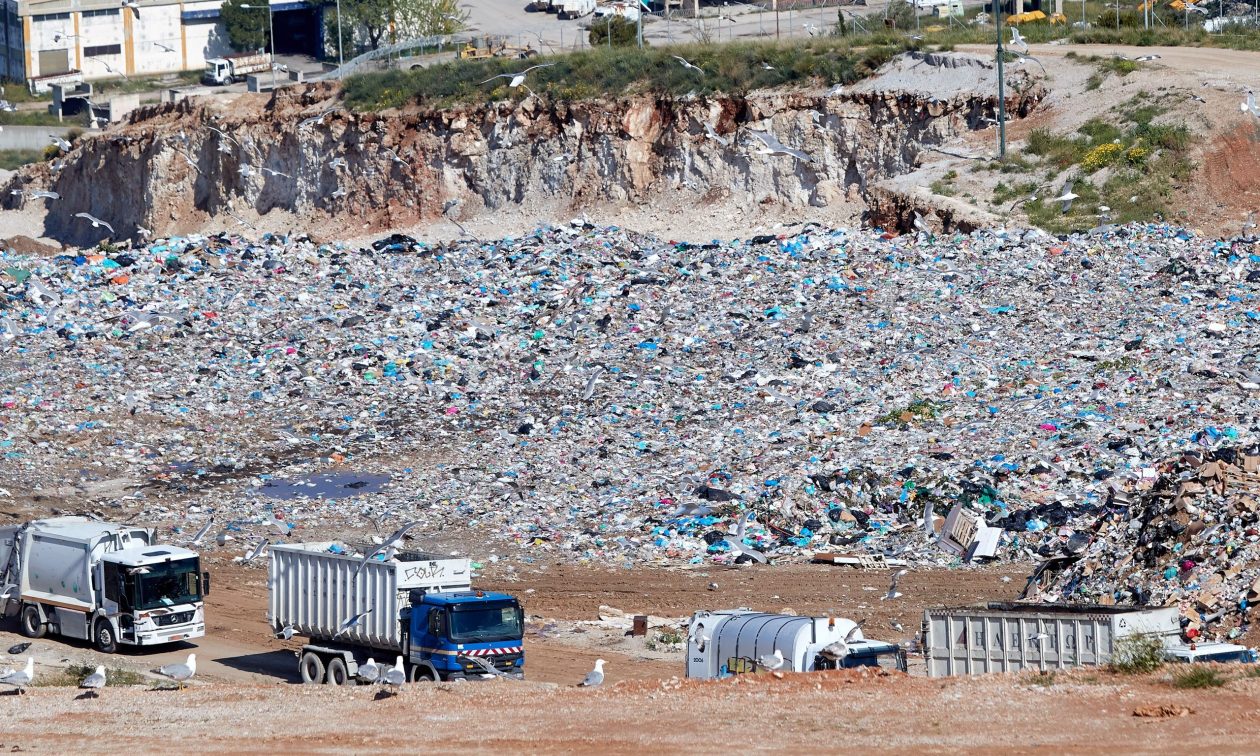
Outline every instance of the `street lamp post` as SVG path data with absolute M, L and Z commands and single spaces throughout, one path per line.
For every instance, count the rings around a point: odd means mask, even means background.
M 1004 58 L 1002 20 L 1003 10 L 1001 0 L 993 0 L 992 4 L 996 26 L 997 38 L 996 59 L 998 94 L 999 155 L 999 159 L 1004 159 L 1006 152 L 1006 136 L 1005 132 L 1006 118 L 1004 83 Z
M 338 56 L 339 68 L 344 66 L 342 34 L 342 24 L 340 0 L 337 0 L 336 4 L 338 43 Z
M 259 9 L 266 10 L 268 14 L 269 39 L 271 50 L 271 59 L 270 63 L 272 83 L 272 88 L 273 92 L 277 88 L 276 73 L 275 46 L 273 18 L 273 12 L 270 4 L 264 6 L 258 5 L 242 4 L 240 7 L 244 9 Z

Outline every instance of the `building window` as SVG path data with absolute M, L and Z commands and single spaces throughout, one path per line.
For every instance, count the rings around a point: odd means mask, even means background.
M 82 11 L 82 17 L 87 18 L 97 17 L 116 16 L 120 13 L 120 9 L 114 8 L 105 9 Z
M 38 23 L 38 22 L 58 20 L 70 20 L 70 13 L 64 13 L 38 14 L 32 16 L 32 21 Z
M 121 54 L 121 44 L 112 44 L 110 45 L 88 46 L 83 47 L 83 53 L 85 57 L 97 57 L 107 55 L 114 55 Z

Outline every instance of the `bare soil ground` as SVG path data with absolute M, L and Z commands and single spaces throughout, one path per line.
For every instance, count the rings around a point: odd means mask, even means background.
M 1260 721 L 1260 679 L 1231 668 L 1224 688 L 1187 692 L 1173 688 L 1166 673 L 1131 679 L 1101 671 L 929 680 L 914 668 L 911 675 L 846 672 L 754 677 L 712 682 L 682 680 L 682 657 L 643 652 L 642 642 L 595 624 L 601 604 L 636 613 L 683 617 L 698 608 L 750 607 L 865 618 L 869 636 L 899 641 L 918 628 L 924 606 L 1011 598 L 1018 592 L 1027 565 L 913 571 L 902 580 L 904 598 L 880 602 L 890 574 L 808 564 L 742 568 L 616 570 L 589 566 L 549 566 L 523 576 L 489 573 L 480 584 L 521 595 L 530 617 L 527 645 L 528 681 L 406 687 L 398 696 L 386 696 L 376 687 L 338 688 L 296 685 L 293 650 L 301 642 L 272 640 L 266 618 L 265 570 L 229 564 L 215 565 L 208 637 L 186 646 L 102 657 L 81 643 L 47 639 L 33 642 L 38 674 L 69 662 L 146 669 L 199 652 L 199 677 L 185 692 L 110 687 L 95 701 L 68 687 L 34 687 L 26 695 L 0 694 L 0 750 L 64 753 L 69 742 L 90 743 L 95 751 L 318 752 L 415 748 L 418 728 L 444 751 L 622 752 L 643 751 L 709 753 L 734 747 L 758 751 L 811 747 L 881 751 L 1114 750 L 1156 752 L 1195 748 L 1238 751 L 1237 734 Z M 574 688 L 596 657 L 607 659 L 607 682 L 597 690 Z M 0 634 L 0 649 L 24 640 L 8 624 Z M 892 621 L 903 623 L 905 634 L 890 629 Z M 4 656 L 0 667 L 24 657 Z

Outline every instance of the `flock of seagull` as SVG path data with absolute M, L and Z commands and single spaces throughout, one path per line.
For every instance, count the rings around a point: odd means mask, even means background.
M 12 687 L 17 695 L 22 695 L 35 681 L 35 661 L 33 656 L 28 656 L 25 666 L 19 670 L 0 671 L 0 684 Z M 177 683 L 180 690 L 196 673 L 196 662 L 195 653 L 190 653 L 185 662 L 165 665 L 153 670 L 154 673 Z M 79 689 L 84 690 L 84 697 L 99 698 L 99 691 L 108 684 L 106 669 L 103 665 L 98 665 L 93 672 L 88 674 L 79 684 Z

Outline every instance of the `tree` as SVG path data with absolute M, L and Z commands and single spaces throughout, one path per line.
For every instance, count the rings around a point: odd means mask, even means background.
M 601 19 L 591 22 L 589 36 L 589 43 L 592 47 L 609 46 L 632 46 L 637 44 L 637 24 L 622 16 L 606 15 Z M 611 43 L 609 39 L 611 35 Z
M 386 44 L 417 38 L 453 34 L 465 28 L 469 13 L 460 6 L 458 0 L 341 0 L 341 11 L 344 16 L 341 33 L 347 59 L 353 56 L 353 51 L 364 48 L 375 50 Z M 337 37 L 337 15 L 334 8 L 328 7 L 325 13 L 326 40 L 330 49 L 335 50 Z
M 225 0 L 220 9 L 220 17 L 224 25 L 231 46 L 238 51 L 255 51 L 269 48 L 268 25 L 268 11 L 264 0 L 255 0 L 251 3 L 244 0 Z M 250 5 L 250 8 L 243 8 L 242 5 Z

